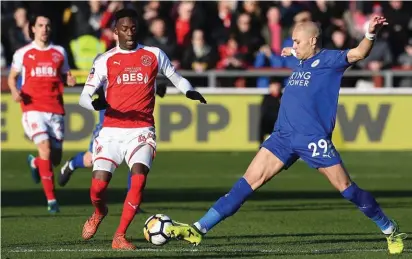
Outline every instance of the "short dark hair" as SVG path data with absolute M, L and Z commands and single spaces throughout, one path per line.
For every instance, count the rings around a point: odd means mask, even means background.
M 133 19 L 137 21 L 138 15 L 136 11 L 132 9 L 129 9 L 125 8 L 127 9 L 122 9 L 118 11 L 114 14 L 115 20 L 115 26 L 119 20 L 126 17 Z
M 33 41 L 34 39 L 34 33 L 32 31 L 32 27 L 35 26 L 36 22 L 38 17 L 44 17 L 50 20 L 51 21 L 50 17 L 47 14 L 43 13 L 38 13 L 30 16 L 29 21 L 29 36 Z

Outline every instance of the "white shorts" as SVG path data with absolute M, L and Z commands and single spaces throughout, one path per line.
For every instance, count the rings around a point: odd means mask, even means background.
M 155 127 L 138 128 L 121 128 L 103 127 L 96 138 L 93 147 L 93 171 L 98 170 L 107 171 L 113 173 L 116 168 L 125 160 L 130 169 L 131 169 L 134 164 L 139 163 L 143 164 L 150 169 L 155 155 L 156 147 L 156 142 Z
M 53 148 L 61 148 L 64 137 L 64 115 L 56 114 L 48 112 L 32 111 L 23 112 L 22 122 L 25 134 L 36 144 L 38 144 L 42 141 L 49 139 Z

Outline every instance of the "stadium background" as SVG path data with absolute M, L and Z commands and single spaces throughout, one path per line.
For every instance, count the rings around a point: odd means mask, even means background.
M 391 24 L 381 32 L 369 58 L 348 70 L 343 81 L 334 140 L 354 179 L 365 189 L 370 190 L 390 215 L 394 215 L 407 232 L 412 232 L 410 221 L 412 206 L 411 176 L 412 124 L 410 113 L 412 109 L 412 3 L 397 1 L 372 1 L 368 2 L 346 1 L 246 1 L 216 2 L 99 1 L 82 2 L 68 1 L 1 1 L 1 86 L 2 226 L 2 256 L 9 258 L 56 258 L 55 251 L 62 258 L 128 258 L 136 254 L 112 253 L 109 248 L 112 233 L 117 225 L 124 198 L 127 167 L 121 166 L 112 181 L 109 193 L 110 208 L 113 213 L 107 219 L 93 242 L 85 243 L 80 240 L 81 225 L 91 212 L 88 190 L 90 183 L 90 169 L 79 170 L 65 189 L 57 187 L 57 196 L 62 207 L 61 217 L 47 217 L 41 188 L 32 184 L 24 160 L 36 148 L 24 136 L 20 120 L 21 110 L 8 93 L 7 73 L 14 51 L 29 42 L 27 15 L 39 11 L 48 13 L 53 21 L 53 42 L 64 46 L 69 54 L 70 64 L 79 82 L 78 87 L 67 89 L 64 97 L 67 111 L 64 160 L 87 148 L 91 131 L 99 116 L 77 105 L 79 93 L 96 54 L 113 46 L 112 13 L 123 7 L 135 8 L 139 14 L 139 37 L 142 42 L 162 48 L 180 70 L 208 99 L 209 105 L 199 105 L 186 99 L 170 86 L 166 98 L 157 98 L 156 117 L 158 141 L 158 152 L 145 194 L 143 209 L 148 213 L 136 217 L 129 234 L 140 249 L 139 257 L 179 258 L 183 252 L 188 258 L 237 258 L 242 257 L 265 258 L 299 258 L 309 255 L 315 258 L 386 258 L 384 241 L 374 226 L 337 194 L 323 178 L 299 162 L 292 168 L 266 185 L 247 203 L 233 219 L 222 224 L 198 250 L 191 250 L 176 243 L 159 250 L 147 245 L 141 233 L 142 224 L 150 213 L 166 213 L 175 219 L 190 222 L 197 218 L 219 197 L 224 194 L 244 171 L 259 145 L 257 134 L 260 108 L 264 95 L 268 95 L 272 85 L 282 85 L 296 59 L 292 58 L 279 58 L 282 46 L 291 46 L 290 32 L 295 22 L 313 20 L 320 23 L 324 32 L 323 45 L 329 48 L 343 49 L 355 46 L 364 35 L 366 20 L 373 14 L 383 14 Z M 407 250 L 404 258 L 411 256 L 411 243 L 407 241 Z
M 79 88 L 67 89 L 65 97 L 68 114 L 66 121 L 66 149 L 73 150 L 81 145 L 86 146 L 92 127 L 98 116 L 76 106 L 78 94 L 96 55 L 114 46 L 112 27 L 113 12 L 124 7 L 133 8 L 139 13 L 139 40 L 145 44 L 157 46 L 163 49 L 183 75 L 187 76 L 194 86 L 205 88 L 212 105 L 205 107 L 188 102 L 178 96 L 170 95 L 158 101 L 156 113 L 159 142 L 159 150 L 255 150 L 258 145 L 259 108 L 263 94 L 268 94 L 270 83 L 283 85 L 291 67 L 297 62 L 294 57 L 284 58 L 279 56 L 282 47 L 292 45 L 290 33 L 296 22 L 311 20 L 320 22 L 323 32 L 323 46 L 329 48 L 343 49 L 353 47 L 363 38 L 368 18 L 373 14 L 385 15 L 390 24 L 382 30 L 369 57 L 346 72 L 342 85 L 343 90 L 334 138 L 339 149 L 356 150 L 368 149 L 391 150 L 412 148 L 411 136 L 408 129 L 412 125 L 409 120 L 405 121 L 402 113 L 412 106 L 410 91 L 412 84 L 412 21 L 410 12 L 412 3 L 399 1 L 366 2 L 346 1 L 233 1 L 189 2 L 137 1 L 35 2 L 1 2 L 2 12 L 2 104 L 2 145 L 4 149 L 25 149 L 34 147 L 23 136 L 23 132 L 16 118 L 21 112 L 6 93 L 8 89 L 5 78 L 14 51 L 28 43 L 28 15 L 37 12 L 45 12 L 53 19 L 53 42 L 64 46 L 69 54 L 70 64 L 78 78 Z

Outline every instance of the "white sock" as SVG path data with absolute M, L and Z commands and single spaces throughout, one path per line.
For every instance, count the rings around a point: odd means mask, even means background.
M 48 204 L 50 204 L 56 202 L 56 199 L 52 199 L 54 200 L 48 200 Z
M 389 235 L 393 233 L 395 230 L 395 226 L 391 221 L 391 225 L 387 228 L 384 230 L 381 231 L 386 235 Z
M 33 168 L 37 168 L 35 164 L 35 159 L 32 159 L 30 163 L 30 166 Z
M 68 165 L 71 171 L 72 170 L 73 172 L 74 168 L 74 167 L 72 163 L 74 162 L 71 160 Z
M 201 233 L 206 234 L 207 232 L 206 228 L 202 228 L 199 222 L 195 222 L 194 225 Z

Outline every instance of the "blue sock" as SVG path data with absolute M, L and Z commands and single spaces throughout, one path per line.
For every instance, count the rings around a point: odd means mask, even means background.
M 201 232 L 206 232 L 212 228 L 221 221 L 237 212 L 237 211 L 251 194 L 253 193 L 253 189 L 251 187 L 244 178 L 240 178 L 235 184 L 230 191 L 226 195 L 221 197 L 198 222 L 195 223 L 195 226 L 197 226 Z
M 84 168 L 83 155 L 84 157 L 85 152 L 78 152 L 75 157 L 71 160 L 69 165 L 72 170 L 74 170 L 78 168 Z
M 128 173 L 128 174 L 127 190 L 129 191 L 131 187 L 131 177 L 132 175 L 130 170 Z
M 384 231 L 389 229 L 393 225 L 389 218 L 385 215 L 373 196 L 369 193 L 361 189 L 353 182 L 350 186 L 341 193 L 344 198 L 350 201 L 356 205 L 359 209 L 361 211 L 368 217 L 373 220 L 380 229 L 386 234 L 388 234 Z

